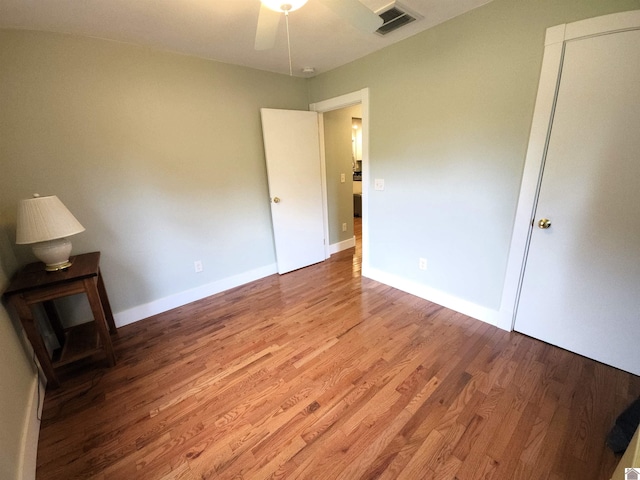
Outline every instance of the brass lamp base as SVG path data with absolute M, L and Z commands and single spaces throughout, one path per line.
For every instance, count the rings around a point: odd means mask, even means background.
M 50 272 L 54 272 L 62 270 L 69 268 L 72 264 L 71 262 L 67 260 L 68 261 L 56 264 L 46 264 L 45 267 L 45 271 Z

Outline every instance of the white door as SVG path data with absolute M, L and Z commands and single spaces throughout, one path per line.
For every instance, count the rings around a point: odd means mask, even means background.
M 636 374 L 640 374 L 640 30 L 630 30 L 566 41 L 550 134 L 525 268 L 515 322 L 516 330 L 577 353 Z
M 317 112 L 267 109 L 261 109 L 261 114 L 271 206 L 271 210 L 278 268 L 278 273 L 283 274 L 325 260 L 325 249 L 322 189 L 318 116 Z

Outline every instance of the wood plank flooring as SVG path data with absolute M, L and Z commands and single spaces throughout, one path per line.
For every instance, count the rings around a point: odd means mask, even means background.
M 63 387 L 47 391 L 38 452 L 37 479 L 311 479 L 608 479 L 618 460 L 604 445 L 604 439 L 618 413 L 640 394 L 639 378 L 516 333 L 501 330 L 360 276 L 360 253 L 353 249 L 334 255 L 329 261 L 282 276 L 275 275 L 119 329 L 114 345 L 118 359 L 116 367 L 104 368 L 101 362 L 71 367 L 63 376 Z

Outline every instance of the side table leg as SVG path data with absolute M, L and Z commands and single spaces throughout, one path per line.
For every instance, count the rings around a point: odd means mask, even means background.
M 60 383 L 51 363 L 48 352 L 40 334 L 36 328 L 34 318 L 30 308 L 18 294 L 11 297 L 11 302 L 15 309 L 19 317 L 26 334 L 31 344 L 48 381 L 47 385 L 53 388 L 59 387 Z
M 111 341 L 110 335 L 108 330 L 105 316 L 99 294 L 98 295 L 97 281 L 96 277 L 84 279 L 84 286 L 93 315 L 96 328 L 100 336 L 109 366 L 114 366 L 116 362 L 115 355 Z
M 100 271 L 98 273 L 97 286 L 98 292 L 103 309 L 106 320 L 111 334 L 116 334 L 117 330 L 114 319 L 107 293 L 104 283 L 103 278 Z

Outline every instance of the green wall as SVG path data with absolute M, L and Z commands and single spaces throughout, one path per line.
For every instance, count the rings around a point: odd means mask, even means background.
M 543 52 L 545 29 L 551 26 L 614 12 L 640 8 L 639 0 L 495 0 L 489 4 L 364 58 L 310 80 L 311 103 L 370 87 L 370 142 L 369 229 L 371 269 L 415 285 L 421 285 L 493 311 L 499 310 L 509 247 Z M 374 178 L 385 179 L 385 191 L 373 191 Z M 428 258 L 428 270 L 418 270 L 418 257 Z
M 87 229 L 72 238 L 75 253 L 100 250 L 105 279 L 115 313 L 275 263 L 259 108 L 308 109 L 306 80 L 108 41 L 49 33 L 0 30 L 0 172 L 0 211 L 10 226 L 14 224 L 18 200 L 34 193 L 57 195 Z M 34 261 L 28 246 L 15 247 L 19 263 Z M 195 274 L 193 261 L 201 260 L 205 271 Z

